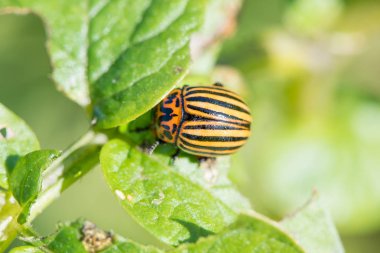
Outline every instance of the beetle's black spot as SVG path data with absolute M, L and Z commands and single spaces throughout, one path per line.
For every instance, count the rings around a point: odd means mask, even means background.
M 177 114 L 171 114 L 172 117 L 177 117 L 179 115 Z
M 179 107 L 180 103 L 179 99 L 176 99 L 175 106 L 175 107 Z
M 176 132 L 177 128 L 177 124 L 173 124 L 172 134 L 174 134 Z
M 169 100 L 173 100 L 176 96 L 177 98 L 178 93 L 179 92 L 175 92 L 171 94 L 166 98 Z
M 171 108 L 164 107 L 162 104 L 160 108 L 161 112 L 165 115 L 163 115 L 159 117 L 159 122 L 166 122 L 171 120 L 172 118 L 171 113 L 172 115 L 173 111 Z
M 169 130 L 170 130 L 170 127 L 166 125 L 163 124 L 161 125 L 164 129 Z
M 193 120 L 193 116 L 191 114 L 184 112 L 183 117 L 182 115 L 183 121 L 186 121 Z
M 168 131 L 166 129 L 164 132 L 165 137 L 170 140 L 174 139 L 173 138 L 172 134 Z
M 173 93 L 168 96 L 167 97 L 165 102 L 163 103 L 166 104 L 172 104 L 174 99 L 177 97 L 178 93 L 179 92 L 174 92 L 176 93 Z

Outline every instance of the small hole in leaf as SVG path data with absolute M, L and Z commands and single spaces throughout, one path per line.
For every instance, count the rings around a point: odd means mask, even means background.
M 1 128 L 0 131 L 1 138 L 6 138 L 7 134 L 7 129 L 5 128 Z
M 0 126 L 0 140 L 5 139 L 9 139 L 13 137 L 14 135 L 13 131 L 11 129 L 4 126 Z

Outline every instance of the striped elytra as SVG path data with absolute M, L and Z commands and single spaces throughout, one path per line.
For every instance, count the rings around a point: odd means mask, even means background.
M 250 134 L 250 125 L 252 120 L 248 106 L 239 95 L 222 87 L 216 86 L 193 86 L 191 87 L 186 85 L 181 89 L 175 89 L 166 96 L 157 107 L 155 119 L 156 121 L 156 133 L 158 138 L 165 142 L 173 143 L 185 152 L 202 157 L 212 157 L 232 154 L 245 144 Z

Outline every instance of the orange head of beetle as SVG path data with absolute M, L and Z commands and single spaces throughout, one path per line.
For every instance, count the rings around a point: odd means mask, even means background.
M 182 117 L 182 104 L 181 95 L 182 89 L 175 89 L 168 94 L 160 103 L 157 107 L 156 111 L 155 118 L 156 125 L 155 125 L 157 137 L 163 141 L 169 143 L 175 143 L 178 132 L 179 125 L 181 121 Z

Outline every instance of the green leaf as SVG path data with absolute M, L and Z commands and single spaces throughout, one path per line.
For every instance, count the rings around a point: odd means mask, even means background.
M 252 209 L 248 200 L 240 194 L 240 193 L 228 178 L 228 173 L 231 163 L 229 156 L 219 157 L 209 165 L 207 163 L 199 165 L 199 161 L 193 157 L 189 158 L 190 156 L 186 154 L 181 154 L 176 161 L 174 165 L 174 169 L 187 179 L 203 188 L 205 190 L 211 193 L 213 197 L 219 200 L 235 212 L 238 213 Z
M 209 164 L 205 163 L 200 164 L 197 158 L 193 156 L 181 151 L 173 164 L 171 156 L 176 152 L 176 147 L 171 144 L 164 144 L 158 146 L 151 157 L 153 157 L 161 163 L 170 166 L 190 181 L 200 186 L 211 193 L 214 197 L 219 199 L 236 212 L 238 213 L 247 210 L 252 210 L 249 201 L 239 193 L 239 192 L 229 179 L 228 174 L 231 163 L 231 159 L 229 156 L 219 157 L 214 161 Z M 120 132 L 130 140 L 131 140 L 137 145 L 143 145 L 146 143 L 153 143 L 156 139 L 156 138 L 152 131 L 137 132 L 136 129 L 145 129 L 152 124 L 153 118 L 153 112 L 148 112 L 137 119 L 131 122 L 126 126 L 120 128 Z
M 17 217 L 21 210 L 19 205 L 10 192 L 5 192 L 0 189 L 0 252 L 4 252 L 8 246 L 12 241 L 16 235 L 18 228 Z
M 262 253 L 274 252 L 289 253 L 306 253 L 295 241 L 274 222 L 264 217 L 253 213 L 239 215 L 236 221 L 218 234 L 210 236 L 206 238 L 202 238 L 195 243 L 189 243 L 183 244 L 177 248 L 164 251 L 151 246 L 144 246 L 115 234 L 99 229 L 91 222 L 80 220 L 70 223 L 61 224 L 57 232 L 43 239 L 33 238 L 34 243 L 42 249 L 50 250 L 57 253 L 66 252 L 75 252 L 79 253 L 84 252 L 119 253 L 199 253 L 209 252 L 222 253 L 228 252 L 231 253 L 249 252 Z
M 32 220 L 53 201 L 61 196 L 61 193 L 71 185 L 77 181 L 93 168 L 99 165 L 99 155 L 101 146 L 106 140 L 105 136 L 101 134 L 96 134 L 91 131 L 87 133 L 73 145 L 63 152 L 61 156 L 43 173 L 42 190 L 34 204 L 32 206 L 28 221 Z
M 292 238 L 279 228 L 275 222 L 271 221 L 266 218 L 254 215 L 248 215 L 244 214 L 239 216 L 237 221 L 227 229 L 217 235 L 201 239 L 195 244 L 185 244 L 170 252 L 173 253 L 180 253 L 184 252 L 189 253 L 201 253 L 205 252 L 222 253 L 228 252 L 231 253 L 249 252 L 262 253 L 274 252 L 289 253 L 305 253 L 305 252 Z
M 12 191 L 14 196 L 20 205 L 25 205 L 35 198 L 39 192 L 41 187 L 42 179 L 42 172 L 59 156 L 60 152 L 53 150 L 39 150 L 30 153 L 20 158 L 9 179 L 10 187 Z
M 62 227 L 53 235 L 45 239 L 46 247 L 54 252 L 60 253 L 61 252 L 68 252 L 85 253 L 87 252 L 84 246 L 80 240 L 82 236 L 81 231 L 82 224 L 79 221 L 70 225 L 66 225 Z
M 41 16 L 49 31 L 48 46 L 53 66 L 53 77 L 59 88 L 69 97 L 81 105 L 86 106 L 91 103 L 99 127 L 108 128 L 122 124 L 136 118 L 154 106 L 181 80 L 188 70 L 190 62 L 189 43 L 191 34 L 199 27 L 202 21 L 207 0 L 192 1 L 188 0 L 162 0 L 158 1 L 146 0 L 104 0 L 81 1 L 69 0 L 65 1 L 23 0 L 0 0 L 0 7 L 5 12 L 24 13 L 30 11 Z
M 119 241 L 115 242 L 113 245 L 106 249 L 100 252 L 105 253 L 161 253 L 165 251 L 163 251 L 153 247 L 154 246 L 145 246 L 141 245 L 129 240 L 121 238 L 119 238 Z
M 308 253 L 343 253 L 344 250 L 337 231 L 329 214 L 321 204 L 316 195 L 315 194 L 307 205 L 295 214 L 284 219 L 281 223 L 284 228 L 286 228 L 303 247 Z
M 36 247 L 30 246 L 20 246 L 22 247 L 17 247 L 12 249 L 12 250 L 9 251 L 9 253 L 42 253 L 44 252 Z
M 148 156 L 122 140 L 116 139 L 107 143 L 102 149 L 100 157 L 101 165 L 106 179 L 113 192 L 119 199 L 124 208 L 146 229 L 164 242 L 174 245 L 184 242 L 194 242 L 200 237 L 205 236 L 219 232 L 234 221 L 237 215 L 233 207 L 229 206 L 218 197 L 214 196 L 208 189 L 193 181 L 176 169 L 167 165 L 161 160 L 154 156 Z
M 19 217 L 19 222 L 22 223 L 26 222 L 26 219 L 29 213 L 31 205 L 35 201 L 39 194 L 41 190 L 42 186 L 42 174 L 45 169 L 59 156 L 60 152 L 53 150 L 37 150 L 39 151 L 34 151 L 20 158 L 16 166 L 12 172 L 9 179 L 9 184 L 14 196 L 18 202 L 24 209 Z
M 0 103 L 0 187 L 8 188 L 7 175 L 7 169 L 11 170 L 15 165 L 19 157 L 28 153 L 35 150 L 39 149 L 39 144 L 37 138 L 31 130 L 26 124 L 26 123 Z
M 206 0 L 192 1 L 178 1 L 166 0 L 164 1 L 153 1 L 132 38 L 129 48 L 115 61 L 110 70 L 101 77 L 92 87 L 92 97 L 95 101 L 94 112 L 99 127 L 108 128 L 123 124 L 135 119 L 158 103 L 185 75 L 190 64 L 189 47 L 190 35 L 200 26 L 203 15 Z
M 44 171 L 42 181 L 42 190 L 30 208 L 30 214 L 26 217 L 27 213 L 23 213 L 22 219 L 26 218 L 29 223 L 53 201 L 61 196 L 61 192 L 78 180 L 90 170 L 99 164 L 99 154 L 101 145 L 105 140 L 104 135 L 98 134 L 90 131 L 74 144 L 62 153 L 62 155 L 58 158 Z M 5 250 L 15 237 L 19 226 L 16 218 L 20 215 L 21 209 L 14 197 L 9 193 L 4 195 L 0 190 L 0 221 L 5 221 L 0 228 L 0 251 Z

